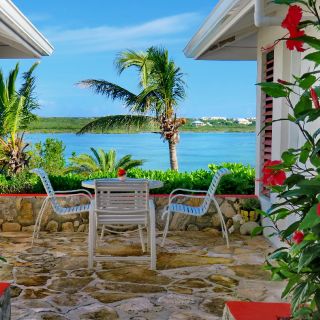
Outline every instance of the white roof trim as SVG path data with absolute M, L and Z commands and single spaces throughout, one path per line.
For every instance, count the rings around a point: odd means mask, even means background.
M 184 50 L 185 55 L 190 58 L 198 58 L 214 43 L 223 35 L 225 31 L 229 29 L 236 21 L 249 10 L 254 7 L 254 0 L 220 0 L 198 31 L 193 37 L 188 44 Z M 233 19 L 225 23 L 224 22 L 228 17 L 228 15 L 233 16 L 237 15 L 237 19 Z M 240 4 L 243 5 L 241 10 L 231 10 Z
M 30 51 L 34 57 L 38 58 L 42 56 L 46 56 L 50 55 L 53 51 L 53 47 L 48 41 L 34 26 L 10 0 L 0 0 L 0 21 L 5 25 L 7 29 L 11 31 L 20 38 L 23 45 Z

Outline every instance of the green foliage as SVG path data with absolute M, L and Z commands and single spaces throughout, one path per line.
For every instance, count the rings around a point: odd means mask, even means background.
M 29 153 L 31 157 L 30 168 L 43 168 L 47 173 L 52 174 L 57 174 L 61 173 L 64 169 L 65 165 L 65 160 L 64 156 L 65 146 L 61 140 L 51 138 L 47 138 L 44 143 L 36 143 Z
M 320 130 L 312 131 L 311 127 L 317 129 L 320 117 L 319 102 L 320 88 L 314 84 L 319 83 L 320 45 L 320 39 L 304 35 L 296 40 L 303 42 L 313 48 L 312 52 L 305 55 L 304 59 L 314 63 L 314 68 L 310 67 L 310 71 L 299 76 L 293 76 L 295 82 L 269 83 L 261 83 L 261 89 L 268 95 L 275 98 L 284 97 L 290 109 L 287 116 L 279 121 L 289 121 L 298 128 L 305 141 L 299 148 L 286 150 L 282 155 L 282 163 L 274 167 L 275 171 L 283 170 L 287 177 L 283 184 L 271 187 L 270 188 L 277 198 L 275 202 L 267 212 L 261 212 L 262 216 L 267 216 L 273 223 L 273 235 L 277 235 L 285 242 L 285 246 L 274 251 L 268 259 L 266 268 L 271 271 L 273 280 L 285 280 L 287 284 L 281 296 L 290 298 L 293 310 L 293 318 L 307 320 L 320 319 L 320 184 Z M 301 21 L 298 28 L 307 32 L 306 26 L 316 26 L 318 31 L 320 26 L 319 6 L 315 0 L 302 1 L 280 0 L 274 0 L 275 3 L 290 5 L 294 3 L 303 4 L 304 11 L 314 15 L 314 19 Z M 289 216 L 295 219 L 289 225 L 282 220 Z
M 167 194 L 177 188 L 184 188 L 202 190 L 206 192 L 211 182 L 213 175 L 213 171 L 203 170 L 198 170 L 191 172 L 178 172 L 171 170 L 164 171 L 158 170 L 145 170 L 138 168 L 133 168 L 128 171 L 128 177 L 151 179 L 163 181 L 164 185 L 162 188 L 151 190 L 152 193 L 161 194 Z M 40 179 L 35 175 L 25 172 L 12 179 L 0 174 L 0 193 L 43 193 L 44 191 Z M 80 174 L 50 174 L 49 177 L 55 190 L 61 190 L 80 189 L 82 180 L 90 179 L 112 177 L 116 177 L 116 171 L 105 173 L 95 173 L 85 177 Z M 254 182 L 252 173 L 253 169 L 243 166 L 247 170 L 242 174 L 243 182 L 240 178 L 240 172 L 241 165 L 231 164 L 225 163 L 226 166 L 237 168 L 238 172 L 238 182 L 243 185 L 247 184 L 249 179 L 252 185 L 247 185 L 247 188 L 236 188 L 234 191 L 228 180 L 222 179 L 217 193 L 220 194 L 227 192 L 227 194 L 250 194 L 254 189 Z M 251 177 L 246 177 L 247 173 L 251 171 Z M 231 176 L 235 175 L 232 172 Z
M 249 199 L 245 199 L 241 206 L 242 208 L 242 209 L 250 211 L 251 210 L 256 210 L 261 208 L 261 206 L 260 201 L 256 198 L 247 198 Z
M 127 170 L 140 166 L 144 163 L 144 160 L 136 160 L 132 159 L 132 155 L 126 155 L 117 161 L 116 158 L 116 151 L 112 149 L 107 152 L 100 148 L 96 149 L 92 147 L 90 149 L 93 155 L 87 154 L 74 155 L 69 159 L 70 165 L 65 170 L 65 172 L 70 173 L 77 173 L 87 175 L 98 173 L 103 174 L 113 173 L 120 168 Z
M 244 165 L 240 163 L 221 163 L 220 165 L 212 164 L 209 165 L 209 169 L 214 173 L 222 168 L 226 168 L 230 170 L 232 174 L 224 176 L 222 179 L 222 182 L 218 188 L 218 192 L 221 194 L 254 194 L 255 176 L 255 170 L 249 165 Z

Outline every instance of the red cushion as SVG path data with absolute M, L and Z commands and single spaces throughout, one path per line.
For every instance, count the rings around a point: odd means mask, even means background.
M 234 301 L 230 301 L 225 303 L 233 317 L 237 320 L 276 320 L 280 317 L 291 317 L 291 307 L 289 303 L 280 303 L 258 302 L 250 302 Z
M 0 285 L 0 296 L 3 295 L 3 294 L 8 287 L 10 287 L 10 284 L 9 283 L 5 283 L 1 282 Z

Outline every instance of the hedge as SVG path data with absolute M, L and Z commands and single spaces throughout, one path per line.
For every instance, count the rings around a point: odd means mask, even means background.
M 219 185 L 217 192 L 219 194 L 254 194 L 254 188 L 255 171 L 252 167 L 241 164 L 233 163 L 223 163 L 219 165 L 212 164 L 208 166 L 209 170 L 202 169 L 191 172 L 177 172 L 169 170 L 166 171 L 156 170 L 130 169 L 127 177 L 160 180 L 165 184 L 162 188 L 150 190 L 151 193 L 166 194 L 177 188 L 181 188 L 203 190 L 207 190 L 211 182 L 214 173 L 219 169 L 223 167 L 228 168 L 232 173 L 223 177 Z M 0 174 L 0 193 L 45 193 L 40 179 L 36 175 L 26 172 L 14 177 L 6 177 Z M 54 175 L 49 176 L 54 189 L 57 190 L 64 190 L 79 189 L 83 180 L 99 178 L 115 177 L 115 173 L 106 174 L 96 174 L 84 177 L 83 175 L 76 174 Z

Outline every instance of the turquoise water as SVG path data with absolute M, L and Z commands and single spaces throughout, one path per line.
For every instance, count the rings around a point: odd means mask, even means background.
M 132 154 L 133 158 L 146 160 L 143 167 L 146 169 L 169 169 L 169 164 L 168 145 L 161 140 L 159 134 L 150 133 L 128 134 L 87 134 L 79 136 L 71 133 L 51 134 L 45 134 L 35 133 L 26 135 L 26 140 L 31 143 L 43 141 L 47 138 L 54 138 L 62 140 L 66 146 L 65 156 L 69 158 L 73 152 L 79 153 L 88 153 L 90 147 L 101 148 L 108 150 L 112 148 L 117 151 L 118 158 L 126 154 Z M 254 166 L 255 162 L 255 133 L 181 133 L 180 143 L 178 145 L 177 151 L 180 171 L 190 171 L 207 167 L 210 163 L 233 162 L 239 162 Z

